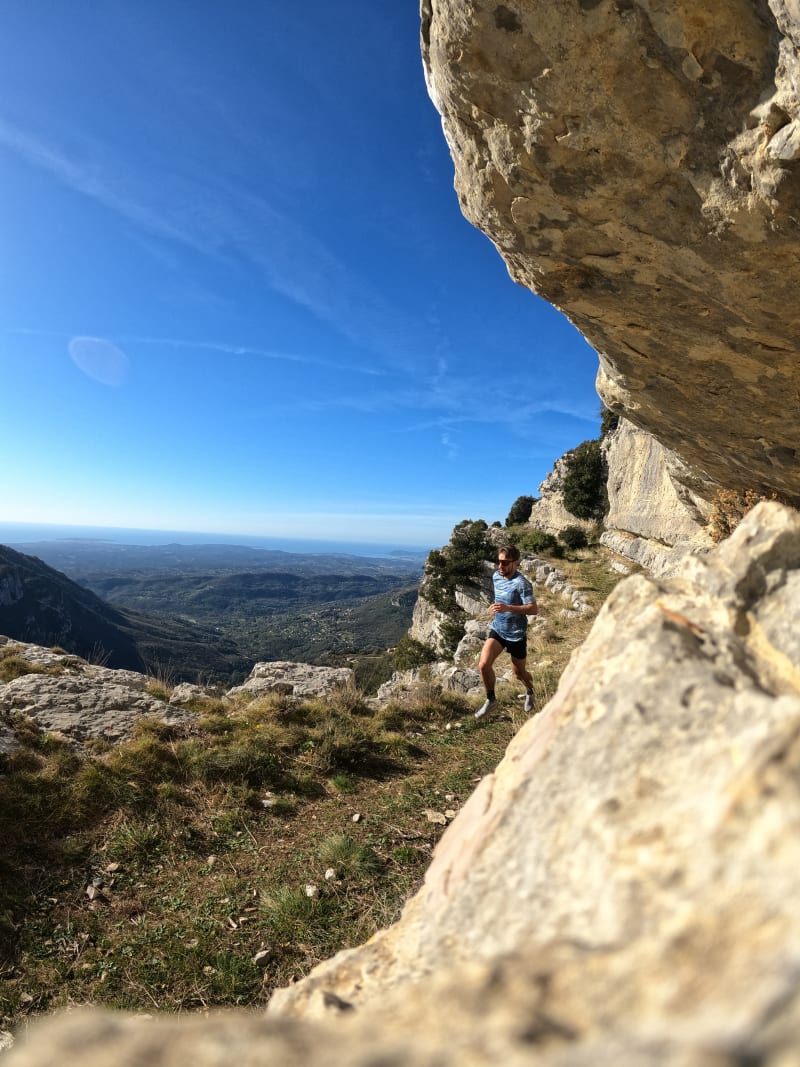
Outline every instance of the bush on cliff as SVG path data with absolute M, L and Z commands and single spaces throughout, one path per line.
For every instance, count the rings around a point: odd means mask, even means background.
M 435 650 L 424 643 L 417 640 L 406 634 L 398 641 L 393 654 L 394 668 L 399 671 L 414 669 L 435 661 L 437 657 Z
M 510 527 L 527 522 L 530 517 L 533 506 L 536 502 L 537 498 L 529 495 L 523 495 L 518 497 L 512 505 L 505 521 L 505 526 Z
M 608 502 L 606 489 L 607 471 L 599 440 L 588 440 L 581 444 L 565 457 L 566 471 L 563 484 L 563 497 L 565 506 L 570 513 L 581 519 L 600 521 L 607 510 Z
M 425 568 L 426 575 L 425 596 L 438 610 L 449 616 L 455 613 L 455 591 L 458 585 L 474 582 L 480 577 L 484 561 L 493 558 L 495 549 L 487 534 L 488 526 L 484 520 L 466 520 L 458 524 L 454 529 L 449 543 L 442 550 L 434 550 L 429 554 Z
M 556 558 L 562 558 L 564 554 L 563 547 L 554 535 L 540 529 L 524 527 L 519 527 L 508 531 L 508 542 L 519 548 L 522 553 L 537 555 L 542 554 L 548 554 Z

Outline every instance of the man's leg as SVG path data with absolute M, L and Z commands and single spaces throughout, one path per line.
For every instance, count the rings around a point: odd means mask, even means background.
M 475 714 L 475 718 L 481 718 L 489 711 L 496 701 L 495 692 L 496 676 L 493 666 L 494 662 L 503 650 L 503 645 L 494 638 L 487 638 L 482 650 L 479 662 L 479 670 L 486 692 L 486 701 Z
M 512 657 L 512 669 L 514 676 L 526 686 L 526 693 L 524 709 L 527 713 L 533 710 L 533 679 L 527 669 L 525 657 L 521 659 Z

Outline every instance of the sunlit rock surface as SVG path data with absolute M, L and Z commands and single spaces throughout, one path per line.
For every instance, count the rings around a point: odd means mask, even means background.
M 456 186 L 464 214 L 493 240 L 515 278 L 565 311 L 600 354 L 599 388 L 604 400 L 677 454 L 710 492 L 716 484 L 800 497 L 800 464 L 796 411 L 800 395 L 798 273 L 800 226 L 800 10 L 796 2 L 737 0 L 546 0 L 514 0 L 508 3 L 423 0 L 423 55 L 430 94 L 440 112 L 455 164 Z

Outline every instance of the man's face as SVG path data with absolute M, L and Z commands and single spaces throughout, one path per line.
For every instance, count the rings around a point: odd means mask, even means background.
M 510 578 L 515 574 L 517 567 L 517 561 L 508 559 L 505 554 L 500 554 L 497 561 L 498 569 L 503 577 Z

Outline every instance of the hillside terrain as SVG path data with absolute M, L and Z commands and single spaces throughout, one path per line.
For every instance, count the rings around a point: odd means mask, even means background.
M 59 1005 L 86 1002 L 143 1010 L 175 1010 L 265 1002 L 275 987 L 295 979 L 332 952 L 363 939 L 397 916 L 406 898 L 418 888 L 436 842 L 482 776 L 490 772 L 525 717 L 515 687 L 503 685 L 497 714 L 480 725 L 473 719 L 474 701 L 446 691 L 425 673 L 411 688 L 379 702 L 349 688 L 325 698 L 257 692 L 182 692 L 155 678 L 125 676 L 133 735 L 112 746 L 101 741 L 102 723 L 88 737 L 81 728 L 61 736 L 46 732 L 56 694 L 92 686 L 99 709 L 118 672 L 86 666 L 63 654 L 0 643 L 0 710 L 0 722 L 10 729 L 0 747 L 0 833 L 7 844 L 0 867 L 0 1011 L 5 1029 Z M 560 563 L 592 606 L 584 618 L 565 618 L 562 597 L 544 586 L 539 593 L 545 625 L 530 645 L 538 708 L 552 695 L 556 679 L 618 575 L 602 549 L 587 549 Z M 10 711 L 19 692 L 30 719 Z M 67 722 L 69 698 L 58 714 Z
M 0 547 L 0 561 L 6 581 L 6 605 L 0 599 L 0 632 L 37 643 L 58 644 L 85 657 L 109 656 L 111 665 L 163 672 L 175 680 L 241 680 L 257 660 L 288 658 L 305 662 L 340 663 L 354 656 L 381 654 L 395 643 L 409 627 L 421 565 L 415 557 L 385 558 L 282 553 L 235 546 L 132 546 L 93 542 L 42 542 L 25 545 L 35 556 Z M 11 604 L 12 585 L 18 594 Z
M 114 667 L 140 671 L 153 670 L 164 664 L 179 664 L 181 677 L 226 676 L 241 668 L 234 645 L 210 629 L 171 618 L 153 618 L 134 610 L 123 610 L 113 606 L 37 558 L 0 545 L 0 632 L 33 643 L 60 646 L 84 658 Z

